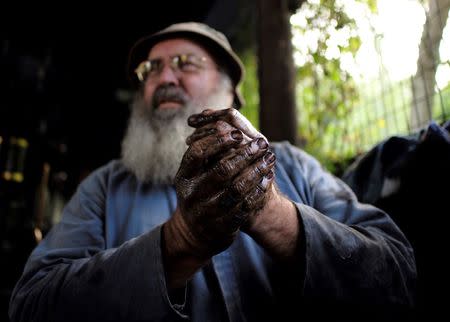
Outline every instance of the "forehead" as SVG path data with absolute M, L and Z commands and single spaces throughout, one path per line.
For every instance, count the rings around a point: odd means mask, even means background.
M 151 58 L 169 56 L 180 54 L 184 54 L 188 53 L 193 54 L 211 59 L 213 59 L 206 49 L 203 46 L 196 42 L 185 38 L 172 38 L 170 39 L 162 40 L 153 46 L 149 52 L 148 57 Z

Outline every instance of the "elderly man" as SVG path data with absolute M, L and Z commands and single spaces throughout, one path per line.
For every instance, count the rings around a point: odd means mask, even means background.
M 205 25 L 191 22 L 172 25 L 137 42 L 130 52 L 129 66 L 139 85 L 126 135 L 123 141 L 121 160 L 114 160 L 96 171 L 83 181 L 64 210 L 61 222 L 53 228 L 32 253 L 11 298 L 10 315 L 12 321 L 173 321 L 186 319 L 194 321 L 278 321 L 329 318 L 333 320 L 382 320 L 389 316 L 399 318 L 412 303 L 415 268 L 413 252 L 403 234 L 387 215 L 374 207 L 358 203 L 352 192 L 340 181 L 324 171 L 313 158 L 287 143 L 270 143 L 236 110 L 243 103 L 237 88 L 243 76 L 243 66 L 223 34 Z

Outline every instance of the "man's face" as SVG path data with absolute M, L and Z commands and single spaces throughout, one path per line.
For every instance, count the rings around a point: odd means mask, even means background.
M 201 103 L 206 101 L 207 97 L 212 94 L 217 87 L 220 77 L 217 65 L 213 59 L 206 50 L 196 43 L 187 39 L 177 38 L 162 41 L 156 44 L 149 52 L 148 59 L 153 62 L 156 62 L 158 67 L 155 72 L 149 73 L 143 85 L 143 99 L 146 104 L 150 108 L 157 110 L 171 110 L 173 111 L 193 102 Z M 230 94 L 230 106 L 231 104 L 231 92 Z M 186 61 L 181 61 L 184 57 Z
M 122 145 L 122 159 L 125 165 L 129 169 L 142 181 L 163 184 L 172 184 L 184 153 L 187 148 L 185 138 L 193 132 L 193 128 L 188 126 L 187 119 L 191 114 L 200 113 L 204 108 L 219 109 L 230 107 L 233 99 L 233 91 L 230 79 L 220 72 L 212 58 L 202 47 L 191 41 L 183 39 L 171 39 L 159 43 L 153 47 L 149 54 L 149 58 L 155 63 L 156 68 L 147 75 L 142 89 L 134 99 L 132 109 L 132 113 Z M 179 61 L 175 64 L 181 55 L 191 55 L 184 63 Z

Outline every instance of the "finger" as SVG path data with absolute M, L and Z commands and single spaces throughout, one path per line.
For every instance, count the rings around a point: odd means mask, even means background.
M 213 123 L 206 124 L 204 127 L 198 128 L 186 139 L 186 144 L 190 145 L 194 142 L 204 137 L 217 133 L 221 135 L 225 135 L 230 132 L 237 129 L 235 127 L 224 121 L 220 120 Z M 252 140 L 246 135 L 244 135 L 244 139 L 241 141 L 245 143 Z
M 255 186 L 260 183 L 263 178 L 272 170 L 275 164 L 275 155 L 271 151 L 267 151 L 265 155 L 261 158 L 255 162 L 246 169 L 235 178 L 229 188 L 235 194 L 245 196 L 249 192 L 254 189 Z
M 240 113 L 236 109 L 232 108 L 217 110 L 205 110 L 201 113 L 192 115 L 188 118 L 188 124 L 193 127 L 198 128 L 210 123 L 220 120 L 223 120 L 240 130 L 251 138 L 253 139 L 259 137 L 265 137 L 253 127 L 253 125 Z
M 206 109 L 201 112 L 202 113 L 192 114 L 188 119 L 188 125 L 197 128 L 216 121 L 223 117 L 228 113 L 228 109 L 222 109 L 214 111 L 210 109 Z
M 265 204 L 267 197 L 266 193 L 269 189 L 274 179 L 274 171 L 270 170 L 268 174 L 262 178 L 259 184 L 257 184 L 253 190 L 246 195 L 242 203 L 242 210 L 248 212 L 252 212 L 257 211 L 263 208 Z
M 242 141 L 243 137 L 242 131 L 235 130 L 225 134 L 218 134 L 205 137 L 192 143 L 188 148 L 184 155 L 180 166 L 179 175 L 183 176 L 187 176 L 195 174 L 196 170 L 205 167 L 209 160 L 210 159 L 228 149 L 238 145 Z
M 270 170 L 274 167 L 275 161 L 275 156 L 271 151 L 267 151 L 266 154 L 259 158 L 240 173 L 239 173 L 230 185 L 226 189 L 230 190 L 232 194 L 240 197 L 235 199 L 242 199 L 248 191 L 252 190 Z M 204 200 L 212 195 L 224 189 L 224 184 L 218 184 L 216 177 L 211 178 L 210 173 L 205 172 L 198 175 L 195 181 L 197 185 L 201 187 L 201 189 L 196 189 L 196 191 L 190 190 L 191 195 L 196 197 L 199 200 Z M 186 184 L 189 184 L 194 180 L 190 179 Z M 231 205 L 226 205 L 226 209 L 230 209 Z M 223 182 L 222 177 L 220 177 L 218 182 Z
M 191 135 L 187 137 L 185 142 L 186 142 L 187 145 L 191 145 L 192 143 L 201 139 L 209 135 L 215 134 L 217 133 L 217 129 L 212 126 L 214 125 L 209 125 L 195 130 Z
M 239 173 L 250 165 L 255 160 L 263 156 L 269 147 L 267 142 L 262 138 L 258 138 L 245 145 L 240 147 L 228 154 L 213 165 L 213 166 L 209 171 L 209 177 L 213 180 L 221 182 L 231 180 Z

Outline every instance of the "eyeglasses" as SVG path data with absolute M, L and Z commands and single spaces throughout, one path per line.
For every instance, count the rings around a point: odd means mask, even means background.
M 195 73 L 205 68 L 206 57 L 199 57 L 193 54 L 180 54 L 170 58 L 169 64 L 172 70 L 179 75 L 180 73 L 185 74 Z M 159 75 L 163 71 L 165 64 L 162 58 L 152 59 L 146 60 L 140 63 L 134 72 L 135 72 L 140 82 L 144 82 L 148 78 L 153 78 Z

